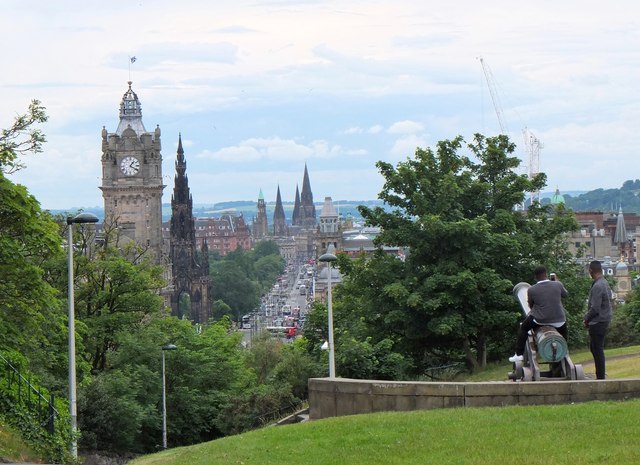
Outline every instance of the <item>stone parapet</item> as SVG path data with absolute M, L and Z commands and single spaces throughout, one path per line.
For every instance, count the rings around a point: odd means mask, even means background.
M 584 402 L 599 400 L 622 400 L 640 397 L 640 379 L 582 380 L 577 381 L 499 382 L 423 382 L 360 380 L 340 378 L 314 378 L 309 380 L 309 416 L 310 420 L 339 416 L 386 411 L 403 411 L 458 407 L 473 407 L 519 405 L 539 405 Z

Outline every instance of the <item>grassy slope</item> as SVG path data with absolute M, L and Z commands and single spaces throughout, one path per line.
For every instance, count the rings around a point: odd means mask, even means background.
M 0 462 L 6 461 L 40 463 L 43 461 L 21 438 L 19 434 L 14 431 L 0 418 Z
M 637 439 L 640 435 L 640 399 L 626 402 L 598 402 L 570 405 L 439 410 L 410 412 L 392 412 L 336 418 L 276 428 L 267 428 L 194 446 L 174 449 L 136 459 L 131 465 L 214 465 L 218 464 L 295 465 L 455 464 L 468 465 L 520 463 L 535 464 L 580 464 L 613 463 L 620 465 L 637 465 L 640 461 L 640 447 Z M 636 377 L 640 368 L 640 346 L 607 351 L 607 372 L 611 378 Z M 471 380 L 505 380 L 511 364 L 503 363 L 475 376 Z M 589 351 L 571 353 L 574 363 L 583 363 L 586 374 L 594 372 Z
M 194 446 L 174 449 L 136 459 L 130 465 L 213 465 L 217 464 L 296 465 L 361 465 L 488 464 L 525 463 L 529 465 L 610 463 L 618 465 L 637 464 L 640 459 L 640 449 L 636 443 L 640 433 L 640 400 L 624 402 L 609 402 L 541 407 L 524 407 L 449 409 L 411 412 L 393 412 L 335 418 L 295 425 L 264 429 Z

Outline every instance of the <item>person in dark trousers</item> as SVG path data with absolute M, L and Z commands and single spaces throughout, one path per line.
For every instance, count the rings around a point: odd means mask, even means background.
M 597 379 L 605 379 L 605 360 L 604 347 L 605 337 L 608 327 L 613 315 L 611 302 L 612 292 L 610 287 L 603 275 L 602 267 L 600 261 L 592 261 L 589 266 L 589 273 L 593 281 L 590 289 L 588 301 L 588 308 L 584 318 L 584 325 L 588 330 L 590 338 L 590 350 L 593 356 L 595 365 Z
M 547 275 L 547 269 L 543 266 L 537 266 L 534 271 L 534 275 L 536 283 L 527 290 L 528 304 L 531 310 L 521 324 L 516 341 L 516 354 L 508 359 L 511 362 L 522 361 L 527 338 L 529 330 L 534 330 L 541 326 L 554 326 L 566 341 L 568 334 L 565 311 L 561 300 L 569 294 L 560 281 L 559 282 L 553 273 L 551 281 Z

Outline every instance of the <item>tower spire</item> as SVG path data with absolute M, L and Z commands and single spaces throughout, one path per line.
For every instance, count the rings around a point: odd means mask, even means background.
M 311 228 L 315 227 L 316 223 L 316 212 L 313 200 L 313 195 L 310 184 L 307 166 L 305 162 L 302 190 L 300 194 L 299 224 L 304 227 Z
M 175 164 L 176 174 L 174 184 L 174 192 L 172 196 L 172 205 L 174 202 L 178 203 L 191 202 L 191 196 L 188 184 L 188 178 L 186 174 L 187 165 L 181 140 L 181 135 L 179 132 L 179 137 L 176 160 Z M 190 205 L 189 208 L 193 208 Z
M 273 220 L 274 226 L 274 236 L 285 236 L 286 234 L 285 216 L 283 207 L 279 185 L 278 184 L 276 202 Z
M 132 81 L 128 81 L 128 89 L 124 94 L 120 105 L 119 114 L 120 120 L 115 133 L 121 136 L 125 129 L 129 127 L 135 131 L 138 136 L 147 132 L 142 121 L 142 116 L 141 105 L 137 95 L 132 89 Z
M 292 225 L 299 225 L 300 221 L 300 197 L 298 185 L 296 185 L 295 199 L 294 203 L 294 207 L 292 215 Z

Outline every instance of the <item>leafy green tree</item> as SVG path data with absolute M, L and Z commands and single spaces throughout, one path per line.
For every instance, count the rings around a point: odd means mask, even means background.
M 77 321 L 79 319 L 78 331 L 82 333 L 86 359 L 94 373 L 104 370 L 108 367 L 108 354 L 118 349 L 118 337 L 120 333 L 134 331 L 148 316 L 160 313 L 163 307 L 163 300 L 159 292 L 166 284 L 162 276 L 162 267 L 155 265 L 145 258 L 144 253 L 133 244 L 120 248 L 115 246 L 118 242 L 116 231 L 105 231 L 103 245 L 97 249 L 85 249 L 81 247 L 74 261 L 76 283 L 75 304 Z M 93 230 L 79 228 L 76 232 L 79 244 L 93 244 Z
M 222 301 L 230 307 L 232 312 L 232 319 L 235 321 L 240 321 L 241 317 L 250 312 L 258 306 L 259 300 L 259 296 L 257 286 L 247 275 L 244 268 L 233 261 L 226 259 L 225 260 L 213 262 L 210 269 L 212 284 L 212 299 Z M 221 316 L 214 314 L 214 317 L 218 318 Z
M 282 354 L 283 342 L 277 338 L 272 337 L 268 332 L 264 331 L 252 339 L 250 348 L 247 354 L 246 365 L 254 371 L 258 384 L 264 384 L 269 380 L 273 371 L 282 359 Z
M 376 163 L 386 181 L 379 198 L 394 209 L 389 212 L 379 207 L 374 208 L 360 207 L 367 224 L 383 228 L 376 243 L 406 247 L 406 259 L 402 261 L 379 253 L 369 260 L 358 262 L 342 269 L 347 277 L 343 286 L 351 296 L 346 301 L 357 305 L 348 307 L 363 323 L 374 345 L 384 339 L 392 341 L 396 351 L 410 358 L 418 374 L 432 366 L 463 359 L 471 370 L 487 365 L 487 358 L 504 354 L 512 344 L 520 314 L 510 290 L 516 282 L 528 279 L 535 264 L 565 259 L 558 256 L 558 236 L 576 228 L 575 219 L 566 211 L 554 211 L 536 204 L 526 212 L 519 210 L 527 192 L 541 189 L 545 183 L 544 173 L 530 179 L 515 172 L 520 160 L 513 156 L 515 145 L 504 135 L 486 138 L 478 133 L 466 147 L 474 158 L 461 154 L 464 144 L 462 137 L 439 142 L 436 150 L 418 148 L 414 157 L 394 166 L 385 162 Z
M 279 247 L 275 241 L 269 240 L 262 240 L 257 242 L 252 252 L 253 256 L 255 260 L 272 255 L 276 256 L 280 256 L 280 252 Z
M 615 339 L 608 337 L 611 342 L 615 341 L 616 344 L 630 344 L 637 343 L 640 339 L 640 286 L 636 284 L 627 298 L 625 304 L 618 307 L 615 312 L 610 331 L 610 335 L 615 334 Z
M 262 256 L 255 261 L 254 266 L 254 274 L 259 285 L 261 293 L 263 293 L 269 290 L 278 277 L 282 274 L 284 267 L 284 261 L 279 254 L 272 254 L 270 255 Z
M 30 360 L 30 369 L 42 376 L 55 371 L 66 365 L 65 344 L 66 312 L 58 299 L 59 295 L 48 281 L 48 262 L 64 257 L 61 237 L 57 234 L 58 226 L 49 213 L 42 210 L 36 198 L 32 196 L 24 186 L 14 184 L 5 175 L 14 172 L 23 166 L 17 159 L 23 154 L 41 152 L 44 136 L 36 125 L 47 120 L 44 108 L 34 99 L 27 114 L 17 116 L 11 128 L 0 130 L 0 335 L 0 349 L 18 350 Z
M 48 213 L 42 211 L 36 199 L 30 195 L 24 186 L 15 185 L 0 173 L 0 325 L 3 336 L 0 345 L 30 351 L 45 341 L 47 331 L 56 331 L 56 326 L 65 323 L 60 320 L 61 314 L 55 291 L 46 281 L 44 266 L 47 260 L 63 255 L 62 242 L 57 233 L 58 227 Z
M 367 262 L 361 258 L 352 265 L 351 260 L 340 254 L 339 259 L 343 270 L 348 268 L 352 271 L 347 281 L 335 289 L 334 297 L 334 336 L 336 348 L 336 371 L 339 376 L 360 379 L 407 379 L 411 373 L 412 361 L 399 352 L 393 341 L 401 339 L 401 334 L 389 333 L 381 337 L 373 338 L 369 334 L 394 329 L 393 325 L 382 324 L 381 320 L 372 315 L 370 320 L 365 316 L 371 309 L 368 299 L 377 299 L 376 295 L 368 292 L 376 288 L 376 282 L 370 282 L 371 277 L 377 280 L 378 276 L 360 272 L 360 265 L 380 263 L 374 260 Z M 323 374 L 327 372 L 328 361 L 326 352 L 319 349 L 328 338 L 328 318 L 326 304 L 315 302 L 308 314 L 304 329 L 307 351 L 317 360 L 322 360 L 324 368 Z M 377 300 L 376 312 L 386 304 L 381 300 Z M 388 256 L 392 265 L 400 262 Z M 383 274 L 379 278 L 386 279 Z
M 308 399 L 308 378 L 324 376 L 325 371 L 323 366 L 313 359 L 307 349 L 308 341 L 304 338 L 299 338 L 294 340 L 291 344 L 284 344 L 281 349 L 281 357 L 272 372 L 270 378 L 274 384 L 287 386 L 292 395 L 299 400 Z
M 34 99 L 29 106 L 27 113 L 16 116 L 13 125 L 9 128 L 0 130 L 0 174 L 12 173 L 25 167 L 19 160 L 19 156 L 29 153 L 38 153 L 42 151 L 42 145 L 46 140 L 43 132 L 36 126 L 49 120 L 45 109 L 40 101 Z
M 245 351 L 240 344 L 241 334 L 231 331 L 228 319 L 206 326 L 200 333 L 187 321 L 171 317 L 151 316 L 136 329 L 118 334 L 118 348 L 108 354 L 107 369 L 89 378 L 89 382 L 82 386 L 79 415 L 83 444 L 116 452 L 147 452 L 155 450 L 161 442 L 161 347 L 171 342 L 179 348 L 166 353 L 167 413 L 170 446 L 191 444 L 217 438 L 227 433 L 219 427 L 221 414 L 230 408 L 229 403 L 240 394 L 255 389 L 255 378 L 252 372 L 244 363 Z M 130 412 L 122 418 L 124 411 Z

